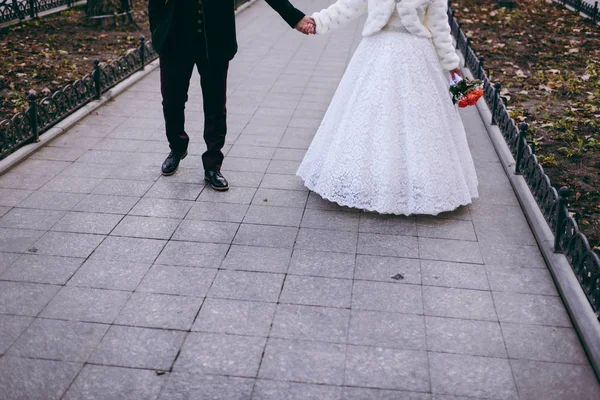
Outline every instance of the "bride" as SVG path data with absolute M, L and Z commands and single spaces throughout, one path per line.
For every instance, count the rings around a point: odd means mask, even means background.
M 453 105 L 449 91 L 449 77 L 460 73 L 458 56 L 453 48 L 447 14 L 447 0 L 339 0 L 328 8 L 311 15 L 314 20 L 313 33 L 322 34 L 339 28 L 368 11 L 368 17 L 362 33 L 364 37 L 349 64 L 316 135 L 297 172 L 308 188 L 328 200 L 346 206 L 380 213 L 401 215 L 424 214 L 436 215 L 469 204 L 478 197 L 476 173 L 463 126 L 457 108 Z

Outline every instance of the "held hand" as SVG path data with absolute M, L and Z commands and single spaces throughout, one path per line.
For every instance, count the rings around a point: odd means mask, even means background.
M 459 75 L 457 76 L 462 77 L 462 74 L 460 68 L 454 68 L 456 69 L 452 70 L 449 72 L 452 79 L 453 78 L 454 80 L 455 75 Z
M 296 26 L 295 28 L 300 32 L 307 35 L 312 34 L 316 34 L 316 24 L 313 18 L 311 17 L 305 16 Z

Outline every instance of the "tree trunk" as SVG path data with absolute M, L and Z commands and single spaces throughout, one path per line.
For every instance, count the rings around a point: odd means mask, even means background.
M 127 21 L 135 25 L 131 12 L 129 0 L 88 0 L 86 6 L 86 17 L 94 24 L 105 26 L 113 26 Z
M 497 0 L 497 3 L 499 7 L 503 7 L 511 9 L 513 9 L 517 4 L 516 0 Z

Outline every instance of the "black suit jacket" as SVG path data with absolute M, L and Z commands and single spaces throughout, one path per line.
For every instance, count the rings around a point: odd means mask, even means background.
M 203 6 L 207 57 L 229 60 L 233 59 L 238 47 L 236 37 L 234 0 L 202 0 Z M 149 20 L 153 46 L 160 55 L 172 25 L 171 22 L 173 17 L 176 0 L 149 0 L 148 5 Z M 293 7 L 289 0 L 265 0 L 293 28 L 305 16 L 302 12 Z

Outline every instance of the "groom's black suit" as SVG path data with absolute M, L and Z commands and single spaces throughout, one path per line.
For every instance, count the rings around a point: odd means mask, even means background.
M 187 149 L 189 139 L 184 129 L 184 111 L 190 80 L 195 65 L 198 69 L 201 77 L 205 118 L 204 135 L 208 150 L 203 156 L 204 170 L 220 170 L 223 159 L 222 149 L 225 143 L 226 127 L 226 84 L 229 61 L 233 58 L 237 51 L 234 4 L 234 0 L 149 0 L 148 11 L 153 46 L 160 55 L 161 85 L 166 132 L 171 149 L 176 155 L 181 156 Z M 265 0 L 289 25 L 293 27 L 304 17 L 303 13 L 293 7 L 288 0 Z

